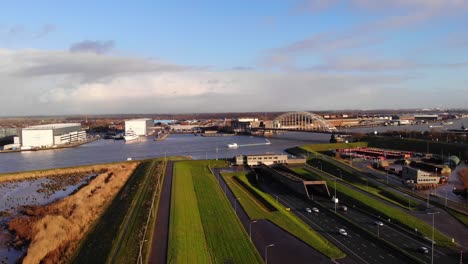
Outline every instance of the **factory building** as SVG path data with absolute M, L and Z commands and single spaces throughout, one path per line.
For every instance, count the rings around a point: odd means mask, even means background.
M 403 179 L 406 183 L 412 185 L 410 184 L 425 186 L 433 185 L 437 185 L 440 181 L 440 177 L 430 175 L 432 174 L 428 172 L 427 172 L 407 166 L 403 166 L 402 171 L 402 175 Z
M 49 147 L 66 144 L 83 141 L 87 140 L 86 139 L 86 132 L 81 130 L 81 123 L 60 123 L 58 124 L 51 124 L 31 126 L 26 128 L 23 128 L 21 132 L 21 142 L 22 148 L 32 148 Z
M 125 132 L 127 135 L 129 131 L 133 131 L 137 136 L 146 136 L 150 133 L 153 128 L 154 124 L 154 120 L 150 119 L 134 119 L 130 120 L 126 120 L 125 123 Z

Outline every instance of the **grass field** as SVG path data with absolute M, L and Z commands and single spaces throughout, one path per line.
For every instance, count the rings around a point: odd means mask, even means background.
M 380 198 L 388 201 L 403 208 L 408 209 L 408 199 L 405 197 L 395 192 L 391 191 L 380 185 L 378 185 L 372 182 L 367 182 L 367 178 L 360 177 L 360 176 L 353 173 L 349 167 L 336 165 L 326 160 L 319 158 L 312 158 L 306 162 L 313 167 L 318 168 L 330 174 L 341 177 L 345 181 L 362 190 L 372 194 Z M 411 201 L 410 199 L 410 208 L 415 210 L 419 206 L 419 202 Z
M 164 170 L 165 162 L 155 160 L 150 162 L 146 171 L 140 188 L 133 200 L 132 204 L 132 208 L 126 216 L 125 221 L 124 219 L 125 226 L 120 229 L 119 235 L 114 242 L 115 255 L 109 259 L 111 263 L 136 263 L 139 255 L 139 246 L 143 238 L 145 226 L 150 213 L 151 203 L 156 186 L 158 181 L 162 180 L 162 174 Z
M 251 242 L 229 203 L 208 167 L 223 167 L 227 164 L 222 161 L 187 161 L 175 163 L 174 174 L 171 202 L 171 210 L 170 231 L 168 255 L 168 263 L 262 263 L 262 259 Z
M 457 219 L 459 221 L 462 223 L 468 228 L 468 216 L 464 214 L 458 212 L 454 210 L 448 209 L 447 208 L 447 212 Z
M 164 170 L 164 162 L 160 159 L 151 159 L 142 161 L 130 178 L 122 188 L 114 199 L 106 209 L 104 213 L 84 239 L 71 262 L 76 263 L 107 263 L 111 262 L 120 263 L 136 263 L 139 253 L 139 248 L 147 218 L 149 213 L 152 197 L 158 177 L 161 177 Z
M 350 188 L 338 182 L 336 184 L 337 196 L 346 203 L 360 206 L 360 208 L 369 210 L 391 220 L 393 222 L 405 226 L 410 230 L 417 228 L 420 233 L 427 237 L 431 237 L 432 233 L 432 226 L 413 216 L 394 207 L 388 205 L 372 197 Z M 312 174 L 303 169 L 294 169 L 295 172 L 307 179 L 317 179 L 317 177 L 322 180 L 326 180 L 331 192 L 334 190 L 334 181 L 316 174 Z M 452 246 L 454 245 L 448 237 L 436 230 L 435 233 L 435 240 L 438 245 L 443 246 Z
M 235 174 L 227 174 L 223 175 L 224 178 L 229 185 L 231 189 L 237 197 L 241 198 L 239 201 L 251 219 L 267 219 L 289 232 L 320 252 L 325 255 L 333 259 L 339 259 L 345 257 L 344 253 L 326 239 L 311 228 L 292 213 L 285 210 L 285 207 L 279 203 L 269 195 L 263 192 L 249 182 L 244 172 Z M 257 198 L 258 195 L 268 202 L 267 207 L 263 201 Z M 273 211 L 269 209 L 270 205 L 277 209 Z M 243 184 L 241 184 L 235 179 L 239 179 Z M 247 188 L 243 186 L 244 184 Z

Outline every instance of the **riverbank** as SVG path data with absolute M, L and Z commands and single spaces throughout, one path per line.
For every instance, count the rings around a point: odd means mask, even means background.
M 88 140 L 79 142 L 62 145 L 57 145 L 52 147 L 36 148 L 27 149 L 5 150 L 0 150 L 0 153 L 7 153 L 22 152 L 33 151 L 50 150 L 67 148 L 71 148 L 86 144 L 101 139 L 99 138 L 93 138 Z

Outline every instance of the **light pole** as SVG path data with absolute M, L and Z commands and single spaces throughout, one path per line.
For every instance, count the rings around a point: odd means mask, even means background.
M 340 177 L 342 181 L 342 171 L 339 169 L 335 169 L 338 171 L 339 171 Z
M 271 247 L 276 246 L 273 244 L 269 244 L 271 245 L 267 245 L 265 248 L 265 264 L 268 264 L 268 248 Z
M 378 238 L 380 238 L 379 231 L 380 226 L 381 225 L 377 224 L 377 232 Z
M 402 195 L 409 197 L 408 198 L 408 210 L 412 209 L 411 208 L 410 203 L 410 199 L 409 195 L 405 194 Z
M 251 232 L 252 225 L 253 223 L 257 223 L 259 221 L 255 220 L 254 221 L 250 221 L 249 226 L 249 236 L 251 241 L 252 241 L 252 237 Z
M 428 190 L 427 203 L 427 209 L 429 209 L 429 205 L 430 193 L 430 189 Z
M 333 180 L 335 181 L 334 188 L 334 201 L 333 199 L 334 205 L 334 209 L 336 215 L 336 208 L 337 204 L 336 199 L 337 199 L 336 194 L 336 182 L 337 178 L 335 177 Z
M 432 242 L 431 240 L 432 244 L 432 248 L 431 259 L 431 264 L 433 264 L 434 250 L 434 218 L 435 214 L 437 214 L 440 212 L 438 211 L 434 212 L 431 212 L 427 214 L 432 214 Z

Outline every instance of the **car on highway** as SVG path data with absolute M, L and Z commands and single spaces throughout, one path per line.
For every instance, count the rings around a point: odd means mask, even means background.
M 428 248 L 424 247 L 421 247 L 417 250 L 420 252 L 425 254 L 429 253 L 429 252 Z
M 347 233 L 345 229 L 339 229 L 339 233 L 342 235 L 347 236 Z
M 309 208 L 305 208 L 305 211 L 309 213 L 311 213 L 313 211 Z
M 383 223 L 379 221 L 375 221 L 374 224 L 379 226 L 383 226 L 384 224 Z
M 313 211 L 317 213 L 319 213 L 319 209 L 315 207 L 313 207 L 312 210 Z

